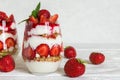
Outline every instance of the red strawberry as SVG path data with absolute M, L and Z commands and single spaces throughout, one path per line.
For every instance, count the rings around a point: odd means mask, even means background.
M 6 15 L 7 14 L 1 11 L 0 12 L 0 22 L 3 20 L 5 20 L 9 17 Z
M 83 75 L 85 71 L 85 65 L 83 63 L 79 62 L 80 61 L 76 58 L 72 58 L 70 59 L 69 59 L 66 63 L 64 67 L 64 70 L 67 76 L 72 77 L 77 77 Z
M 70 46 L 69 46 L 65 48 L 64 51 L 64 56 L 67 58 L 71 58 L 76 57 L 76 51 L 74 47 Z
M 38 16 L 39 18 L 43 15 L 45 18 L 49 19 L 50 17 L 50 12 L 48 10 L 44 9 L 43 9 L 38 12 Z
M 10 23 L 14 22 L 14 17 L 12 13 L 9 17 L 8 19 L 7 17 L 7 22 L 12 22 Z
M 7 38 L 5 42 L 7 46 L 7 48 L 14 47 L 15 45 L 15 40 L 13 38 L 9 37 L 10 38 Z
M 0 51 L 3 50 L 3 43 L 4 42 L 0 41 Z
M 14 60 L 11 55 L 6 55 L 8 56 L 5 56 L 1 58 L 0 59 L 0 71 L 5 72 L 9 72 L 15 69 L 15 64 Z
M 50 56 L 59 56 L 60 55 L 60 51 L 61 51 L 60 45 L 56 44 L 54 45 L 53 45 L 50 51 Z
M 38 22 L 38 18 L 37 20 L 34 16 L 30 16 L 28 20 L 29 21 L 33 22 L 33 24 L 37 24 Z
M 27 58 L 29 60 L 31 60 L 35 58 L 35 53 L 31 47 L 31 46 L 26 47 L 28 48 L 23 48 L 23 50 L 22 55 L 24 59 Z
M 16 35 L 17 32 L 16 29 L 10 29 L 12 30 L 8 30 L 7 32 L 13 34 L 11 35 Z
M 42 57 L 47 57 L 49 53 L 50 48 L 49 47 L 47 44 L 41 44 L 36 48 L 36 52 Z
M 55 14 L 49 18 L 49 22 L 51 23 L 55 23 L 56 22 L 58 18 L 58 14 Z
M 93 64 L 97 64 L 95 65 L 103 63 L 105 59 L 105 58 L 104 54 L 97 52 L 92 52 L 89 57 L 89 59 L 92 63 Z
M 8 31 L 11 31 L 12 30 L 11 27 L 12 22 L 16 21 L 14 19 L 14 17 L 12 13 L 6 20 L 6 26 L 8 27 Z
M 40 18 L 40 23 L 44 23 L 48 21 L 48 20 L 45 16 L 41 15 Z

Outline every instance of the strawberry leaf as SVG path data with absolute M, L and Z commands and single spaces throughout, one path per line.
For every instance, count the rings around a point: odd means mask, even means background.
M 33 9 L 31 16 L 34 16 L 36 18 L 37 17 L 36 13 L 38 13 L 34 10 Z
M 77 58 L 77 60 L 79 63 L 88 64 L 89 62 L 85 60 L 83 60 L 79 58 Z
M 40 8 L 40 4 L 41 6 L 40 2 L 39 2 L 35 10 L 38 12 L 39 12 Z

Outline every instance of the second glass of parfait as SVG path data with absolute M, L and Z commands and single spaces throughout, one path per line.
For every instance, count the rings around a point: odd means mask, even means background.
M 16 58 L 18 51 L 18 40 L 16 27 L 15 23 L 14 16 L 12 13 L 10 16 L 6 16 L 8 15 L 4 12 L 2 11 L 0 11 L 0 58 L 3 58 L 1 57 L 8 55 L 12 55 L 14 59 L 15 58 Z

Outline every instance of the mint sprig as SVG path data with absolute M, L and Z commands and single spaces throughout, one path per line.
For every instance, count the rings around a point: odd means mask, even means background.
M 37 18 L 39 10 L 40 10 L 40 7 L 41 3 L 39 2 L 35 9 L 35 11 L 34 9 L 29 17 L 32 16 L 35 16 L 33 17 Z M 18 23 L 19 24 L 25 21 L 28 21 L 29 18 L 27 19 L 25 19 Z
M 38 13 L 40 9 L 40 2 L 39 2 L 35 9 L 36 10 L 33 10 L 30 16 L 35 16 L 33 17 L 37 18 Z

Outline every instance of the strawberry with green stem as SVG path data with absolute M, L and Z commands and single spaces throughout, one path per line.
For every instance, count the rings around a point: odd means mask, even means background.
M 65 63 L 64 67 L 64 71 L 67 76 L 71 77 L 75 77 L 82 76 L 85 72 L 86 69 L 84 64 L 82 63 L 80 59 L 76 58 L 72 58 L 70 59 Z

